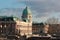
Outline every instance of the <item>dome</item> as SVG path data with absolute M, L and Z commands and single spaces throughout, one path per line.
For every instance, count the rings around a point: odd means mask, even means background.
M 29 14 L 31 14 L 31 9 L 30 11 L 29 7 L 26 7 L 23 11 L 23 15 L 25 15 L 25 16 Z

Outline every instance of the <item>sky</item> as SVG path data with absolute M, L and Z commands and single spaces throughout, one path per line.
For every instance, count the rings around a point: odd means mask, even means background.
M 51 17 L 55 17 L 60 19 L 60 0 L 0 0 L 0 15 L 3 16 L 1 15 L 6 16 L 12 16 L 10 15 L 16 16 L 21 18 L 22 13 L 24 8 L 27 6 L 29 6 L 32 12 L 33 20 L 33 21 L 38 22 L 43 22 L 47 20 L 47 19 Z

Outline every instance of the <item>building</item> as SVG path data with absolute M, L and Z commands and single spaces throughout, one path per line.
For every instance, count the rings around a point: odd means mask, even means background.
M 39 35 L 44 34 L 42 35 L 46 34 L 55 35 L 60 35 L 60 24 L 49 24 L 37 23 L 33 23 L 32 26 L 32 33 L 35 34 L 41 34 Z
M 22 20 L 17 20 L 16 23 L 16 30 L 20 30 L 20 34 L 23 35 L 27 35 L 32 34 L 32 14 L 30 9 L 28 8 L 30 7 L 26 7 L 23 11 L 22 18 Z
M 60 24 L 49 24 L 50 28 L 49 26 L 49 30 L 48 33 L 51 34 L 60 34 Z
M 34 34 L 38 34 L 42 33 L 42 28 L 43 30 L 44 24 L 42 23 L 33 23 L 32 26 L 32 33 Z
M 19 35 L 23 36 L 24 35 L 37 34 L 41 34 L 44 33 L 42 34 L 47 33 L 51 33 L 51 32 L 50 28 L 52 27 L 48 27 L 53 25 L 50 25 L 42 23 L 32 23 L 32 13 L 30 9 L 28 8 L 30 7 L 26 7 L 23 11 L 21 18 L 23 19 L 16 18 L 18 17 L 11 16 L 7 17 L 9 16 L 0 16 L 0 34 L 11 35 Z M 48 31 L 48 29 L 49 29 L 49 30 Z M 52 30 L 53 32 L 53 29 Z
M 32 32 L 33 34 L 37 34 L 42 35 L 43 33 L 43 35 L 48 33 L 49 25 L 48 24 L 40 23 L 33 23 L 32 28 Z
M 13 17 L 1 16 L 0 17 L 0 34 L 5 34 L 6 35 L 11 34 L 15 34 L 15 28 L 16 22 L 15 22 Z
M 32 34 L 32 14 L 30 9 L 28 8 L 30 7 L 26 7 L 23 11 L 22 15 L 22 19 L 20 19 L 16 17 L 10 16 L 12 17 L 5 16 L 1 16 L 0 19 L 0 34 L 11 35 L 17 34 L 18 36 L 18 34 L 22 36 L 23 35 L 27 35 Z

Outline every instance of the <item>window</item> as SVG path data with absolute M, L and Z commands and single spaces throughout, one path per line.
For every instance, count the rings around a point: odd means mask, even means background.
M 28 17 L 31 18 L 31 16 Z
M 2 27 L 2 25 L 0 25 L 1 29 Z
M 6 25 L 3 26 L 6 28 Z
M 25 22 L 26 22 L 26 20 L 22 20 Z

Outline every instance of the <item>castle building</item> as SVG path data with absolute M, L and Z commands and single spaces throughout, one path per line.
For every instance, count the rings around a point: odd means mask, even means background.
M 43 32 L 42 29 L 44 28 L 44 24 L 42 23 L 33 23 L 32 26 L 32 33 L 35 34 L 39 34 Z
M 32 34 L 32 14 L 30 9 L 28 8 L 30 7 L 26 7 L 23 11 L 22 15 L 22 19 L 20 19 L 16 17 L 11 16 L 9 17 L 5 16 L 1 16 L 0 19 L 0 34 L 11 35 L 15 34 L 26 35 Z
M 1 16 L 0 17 L 0 34 L 8 35 L 11 34 L 11 35 L 15 34 L 15 28 L 16 22 L 15 22 L 13 17 Z
M 18 17 L 11 16 L 7 17 L 9 16 L 0 16 L 0 34 L 9 35 L 22 35 L 20 36 L 26 35 L 37 34 L 48 33 L 48 31 L 49 25 L 45 25 L 42 23 L 32 23 L 32 13 L 30 9 L 28 8 L 30 7 L 26 7 L 23 11 L 21 18 L 23 19 L 16 18 Z
M 23 10 L 22 19 L 23 20 L 17 20 L 16 23 L 16 30 L 20 30 L 20 34 L 23 35 L 33 34 L 32 33 L 32 18 L 31 9 L 30 11 L 29 7 L 27 7 Z
M 49 25 L 48 24 L 40 23 L 33 23 L 32 28 L 32 33 L 35 34 L 43 35 L 48 33 L 49 29 Z

